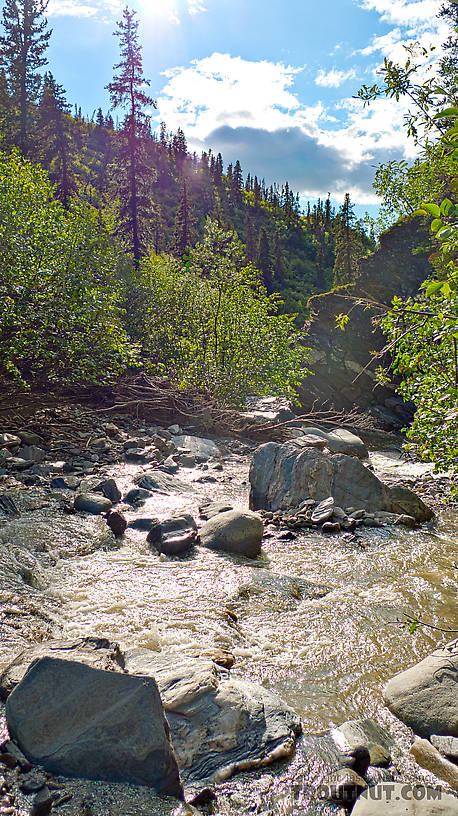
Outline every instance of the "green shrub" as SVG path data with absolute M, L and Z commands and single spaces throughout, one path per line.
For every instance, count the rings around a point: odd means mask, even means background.
M 206 225 L 204 239 L 195 249 L 188 262 L 182 263 L 168 256 L 155 256 L 143 264 L 140 281 L 130 291 L 130 328 L 141 341 L 155 371 L 174 374 L 180 385 L 201 386 L 226 403 L 241 405 L 249 393 L 294 396 L 296 386 L 305 372 L 306 350 L 299 344 L 300 336 L 293 326 L 294 316 L 279 314 L 280 301 L 276 295 L 269 296 L 259 280 L 259 275 L 253 267 L 243 265 L 244 249 L 232 232 L 225 232 L 209 220 Z
M 113 271 L 116 265 L 116 252 L 108 232 L 101 224 L 96 209 L 76 200 L 70 203 L 67 210 L 53 198 L 53 188 L 44 170 L 17 155 L 0 154 L 0 372 L 26 383 L 38 380 L 75 382 L 79 381 L 102 382 L 121 372 L 134 357 L 135 350 L 123 328 L 118 304 L 119 294 Z

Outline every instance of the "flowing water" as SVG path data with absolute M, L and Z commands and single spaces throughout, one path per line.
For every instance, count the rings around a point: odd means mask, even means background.
M 430 624 L 458 631 L 456 542 L 458 531 L 458 514 L 447 511 L 435 522 L 415 531 L 394 527 L 378 529 L 360 528 L 357 543 L 307 530 L 293 540 L 265 539 L 261 556 L 255 562 L 219 554 L 197 547 L 192 555 L 181 559 L 169 559 L 151 552 L 142 533 L 129 529 L 121 547 L 78 557 L 60 559 L 54 568 L 48 591 L 62 606 L 65 635 L 100 635 L 120 642 L 123 647 L 140 646 L 179 655 L 200 655 L 216 647 L 228 650 L 237 658 L 232 673 L 251 678 L 276 692 L 302 716 L 305 735 L 326 731 L 348 719 L 371 717 L 390 728 L 400 745 L 408 746 L 408 734 L 384 708 L 381 695 L 384 684 L 391 676 L 422 658 L 437 645 L 454 637 L 426 627 L 409 634 L 404 615 L 420 612 Z M 310 768 L 310 744 L 304 739 L 289 765 L 232 780 L 221 788 L 219 813 L 312 813 L 306 809 L 290 810 L 277 799 L 299 777 L 311 779 L 318 769 Z M 233 454 L 224 460 L 224 469 L 215 483 L 205 484 L 195 480 L 206 473 L 197 470 L 185 471 L 189 491 L 171 496 L 153 495 L 141 510 L 128 515 L 166 517 L 179 509 L 197 515 L 202 497 L 229 500 L 237 507 L 248 507 L 248 457 Z M 295 601 L 278 591 L 238 597 L 240 586 L 252 582 L 255 571 L 263 569 L 280 576 L 293 576 L 331 588 L 321 599 Z M 129 488 L 140 468 L 127 465 L 113 471 L 120 487 Z M 382 454 L 373 458 L 377 467 L 400 468 L 400 463 Z M 170 813 L 170 807 L 162 802 L 154 807 L 153 813 Z M 269 807 L 273 788 L 278 793 L 275 808 Z

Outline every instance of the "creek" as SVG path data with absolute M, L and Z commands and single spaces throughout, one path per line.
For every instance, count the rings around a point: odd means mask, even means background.
M 60 558 L 46 570 L 46 595 L 53 602 L 63 638 L 85 635 L 105 636 L 127 649 L 138 646 L 171 654 L 199 656 L 222 648 L 236 657 L 232 674 L 248 678 L 278 693 L 302 718 L 305 737 L 299 740 L 293 760 L 257 772 L 238 776 L 217 787 L 218 799 L 217 814 L 308 814 L 332 812 L 310 804 L 307 795 L 291 806 L 291 788 L 316 784 L 325 758 L 323 745 L 316 749 L 314 736 L 351 719 L 370 717 L 389 729 L 396 739 L 395 762 L 402 779 L 438 782 L 419 769 L 408 756 L 409 733 L 384 707 L 381 693 L 388 678 L 421 659 L 437 645 L 451 639 L 447 634 L 421 627 L 410 633 L 403 614 L 422 612 L 431 625 L 458 630 L 456 551 L 458 513 L 444 511 L 435 521 L 416 530 L 389 526 L 379 529 L 361 528 L 355 541 L 314 531 L 302 531 L 292 540 L 283 540 L 274 532 L 264 539 L 262 554 L 255 562 L 213 552 L 197 546 L 189 557 L 172 559 L 150 552 L 145 533 L 128 528 L 120 546 L 98 549 L 86 555 Z M 128 518 L 155 516 L 166 519 L 172 512 L 185 511 L 197 518 L 203 498 L 228 501 L 235 507 L 247 508 L 249 456 L 228 451 L 223 460 L 223 470 L 180 469 L 179 479 L 186 482 L 186 491 L 170 495 L 153 494 L 141 509 L 126 514 Z M 262 569 L 279 576 L 300 578 L 330 588 L 323 598 L 301 599 L 268 587 L 257 590 L 255 577 Z M 396 454 L 370 454 L 378 473 L 418 475 L 418 466 L 401 463 Z M 166 816 L 174 809 L 168 801 L 154 796 L 154 809 L 122 794 L 122 813 L 155 813 Z M 124 494 L 140 470 L 134 464 L 114 465 L 110 472 Z M 48 535 L 52 539 L 54 522 L 49 509 L 40 510 L 40 525 L 49 525 Z M 95 816 L 117 812 L 101 804 Z M 33 536 L 33 527 L 22 527 L 22 536 Z M 215 482 L 197 481 L 211 474 Z M 251 590 L 239 592 L 247 584 Z

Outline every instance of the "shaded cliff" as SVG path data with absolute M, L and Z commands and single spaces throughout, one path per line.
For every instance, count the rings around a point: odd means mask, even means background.
M 319 405 L 326 403 L 342 411 L 355 406 L 372 414 L 383 428 L 401 429 L 412 417 L 412 406 L 406 406 L 396 393 L 394 386 L 381 386 L 376 383 L 374 371 L 380 364 L 380 360 L 372 360 L 371 352 L 382 350 L 387 340 L 374 323 L 377 312 L 349 300 L 348 296 L 365 298 L 389 305 L 396 294 L 403 297 L 414 294 L 431 272 L 428 256 L 431 250 L 429 244 L 429 228 L 426 219 L 419 217 L 400 221 L 381 236 L 379 250 L 361 262 L 361 275 L 354 285 L 338 288 L 328 293 L 311 298 L 308 305 L 312 312 L 307 343 L 312 349 L 310 368 L 315 374 L 306 379 L 300 392 L 300 401 L 304 410 L 309 410 L 315 401 Z M 344 332 L 336 326 L 336 317 L 341 313 L 351 315 Z

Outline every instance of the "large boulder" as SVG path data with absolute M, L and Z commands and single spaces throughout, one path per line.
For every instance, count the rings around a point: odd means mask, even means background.
M 270 442 L 260 446 L 255 452 L 250 471 L 251 492 L 250 497 L 250 507 L 254 510 L 264 509 L 272 511 L 283 509 L 297 508 L 307 497 L 321 502 L 331 495 L 337 506 L 344 507 L 351 506 L 371 512 L 384 511 L 403 514 L 408 503 L 410 515 L 420 522 L 428 521 L 433 515 L 432 511 L 412 492 L 404 488 L 399 493 L 399 488 L 391 488 L 379 480 L 359 459 L 341 454 L 327 454 L 314 448 L 302 447 L 299 439 L 282 444 Z
M 185 781 L 202 780 L 220 781 L 238 772 L 265 766 L 274 761 L 291 755 L 296 737 L 301 731 L 300 719 L 279 697 L 253 682 L 230 677 L 229 673 L 208 659 L 157 655 L 146 649 L 136 649 L 126 653 L 126 667 L 129 672 L 154 677 L 159 689 L 169 725 L 174 749 L 180 771 Z
M 241 555 L 251 558 L 257 557 L 261 551 L 261 547 L 264 529 L 262 520 L 257 514 L 247 511 L 231 510 L 219 513 L 204 523 L 200 531 L 200 540 L 203 546 L 216 550 L 222 550 L 237 555 Z
M 11 738 L 33 764 L 39 764 L 51 773 L 116 782 L 126 782 L 151 787 L 160 792 L 182 798 L 182 789 L 176 760 L 170 743 L 169 732 L 157 686 L 152 677 L 142 677 L 103 671 L 77 662 L 46 657 L 34 663 L 6 701 L 6 717 Z
M 458 802 L 457 798 L 438 789 L 402 783 L 386 783 L 386 782 L 369 788 L 359 797 L 352 811 L 352 816 L 457 816 L 458 810 Z
M 316 427 L 308 426 L 303 428 L 304 434 L 318 436 L 322 438 L 331 452 L 336 453 L 342 453 L 362 459 L 368 458 L 369 454 L 366 446 L 362 440 L 358 436 L 343 428 L 337 428 L 331 431 L 326 432 Z M 299 442 L 303 441 L 299 438 Z
M 384 691 L 384 699 L 389 709 L 419 736 L 428 738 L 432 735 L 458 736 L 458 640 L 439 648 L 425 658 L 419 663 L 397 675 L 389 681 Z
M 194 457 L 197 462 L 205 462 L 212 458 L 219 458 L 221 454 L 220 450 L 213 440 L 187 435 L 177 435 L 173 437 L 173 441 L 177 447 L 187 449 Z
M 124 658 L 117 643 L 111 642 L 105 638 L 91 637 L 84 637 L 71 640 L 51 640 L 36 644 L 24 650 L 5 668 L 0 676 L 0 699 L 5 700 L 14 689 L 21 681 L 33 662 L 46 657 L 58 658 L 62 660 L 78 661 L 92 667 L 105 670 L 122 672 L 124 668 Z

